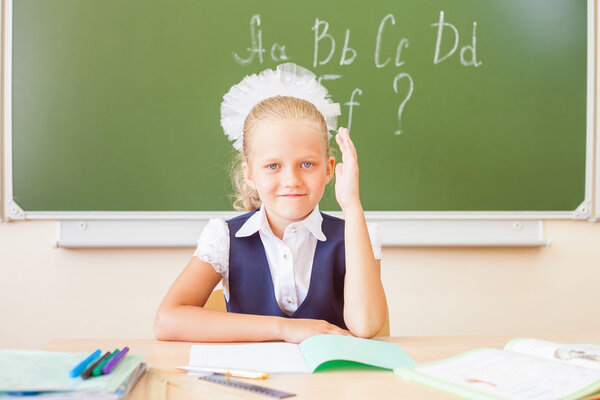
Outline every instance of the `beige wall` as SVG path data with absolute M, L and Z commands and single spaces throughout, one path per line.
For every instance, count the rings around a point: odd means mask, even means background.
M 383 258 L 383 278 L 388 298 L 392 335 L 506 334 L 525 335 L 543 332 L 600 331 L 600 223 L 564 221 L 547 221 L 545 225 L 546 237 L 552 240 L 550 248 L 385 248 Z M 191 257 L 193 249 L 127 249 L 69 250 L 52 248 L 56 230 L 55 221 L 0 222 L 0 347 L 39 348 L 54 337 L 151 337 L 154 312 L 169 285 Z

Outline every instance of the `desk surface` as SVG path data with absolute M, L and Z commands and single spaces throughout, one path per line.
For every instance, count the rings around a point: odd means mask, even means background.
M 159 399 L 253 399 L 268 398 L 251 393 L 225 387 L 207 382 L 201 382 L 175 369 L 175 366 L 187 364 L 192 343 L 182 342 L 162 342 L 151 339 L 54 339 L 46 346 L 45 350 L 66 351 L 92 351 L 99 347 L 106 349 L 129 346 L 132 353 L 145 355 L 144 360 L 149 365 L 149 370 L 140 381 L 129 398 L 158 400 Z M 372 399 L 405 398 L 413 400 L 430 399 L 456 399 L 457 397 L 393 376 L 390 372 L 353 370 L 324 372 L 310 375 L 272 375 L 265 381 L 251 381 L 254 383 L 298 394 L 293 399 Z M 418 363 L 426 363 L 446 358 L 479 347 L 489 347 L 502 348 L 513 336 L 493 336 L 405 337 L 378 338 L 382 340 L 399 344 Z M 600 331 L 591 333 L 549 334 L 534 335 L 536 338 L 559 342 L 587 342 L 600 343 Z

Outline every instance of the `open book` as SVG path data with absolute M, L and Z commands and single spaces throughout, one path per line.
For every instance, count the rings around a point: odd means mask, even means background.
M 391 369 L 398 367 L 416 365 L 411 357 L 398 345 L 377 340 L 363 339 L 349 336 L 333 335 L 328 334 L 312 336 L 298 344 L 275 342 L 244 344 L 220 345 L 193 345 L 190 354 L 189 365 L 198 367 L 238 369 L 260 371 L 270 373 L 282 373 L 299 374 L 312 373 L 320 366 L 326 363 L 342 360 L 365 364 L 382 368 Z
M 564 344 L 524 338 L 511 340 L 502 350 L 490 348 L 480 348 L 443 360 L 408 368 L 393 369 L 395 374 L 426 385 L 470 399 L 532 399 L 539 400 L 562 399 L 577 399 L 597 393 L 600 389 L 600 345 L 590 344 Z

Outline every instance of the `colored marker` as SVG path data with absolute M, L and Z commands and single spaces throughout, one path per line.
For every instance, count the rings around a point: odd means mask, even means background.
M 87 379 L 91 377 L 93 371 L 96 367 L 98 365 L 112 354 L 110 352 L 106 352 L 102 357 L 90 365 L 81 375 L 82 379 Z
M 102 354 L 100 349 L 98 349 L 94 352 L 88 357 L 82 361 L 75 367 L 70 371 L 70 376 L 74 378 L 79 376 L 86 368 L 92 361 L 96 359 Z
M 119 350 L 117 348 L 114 352 L 109 355 L 109 357 L 104 360 L 97 365 L 92 372 L 93 377 L 94 376 L 98 376 L 102 375 L 102 369 L 109 360 L 117 354 L 118 354 Z
M 117 365 L 127 352 L 128 352 L 129 349 L 126 345 L 119 353 L 113 357 L 106 363 L 102 369 L 102 373 L 105 374 L 109 374 Z

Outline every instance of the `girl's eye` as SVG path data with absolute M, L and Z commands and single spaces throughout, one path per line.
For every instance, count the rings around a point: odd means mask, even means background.
M 302 165 L 303 168 L 310 168 L 313 164 L 310 162 L 303 162 Z
M 272 164 L 267 165 L 267 169 L 272 170 L 274 170 L 278 168 L 278 164 L 274 163 Z

